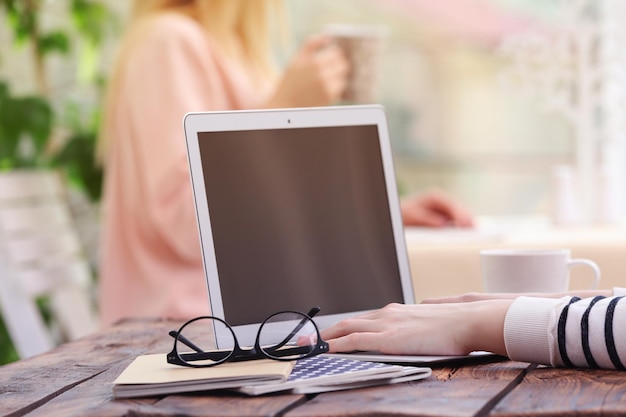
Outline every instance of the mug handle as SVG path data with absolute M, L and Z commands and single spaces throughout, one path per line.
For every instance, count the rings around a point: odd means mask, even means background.
M 595 289 L 598 287 L 601 275 L 600 269 L 596 263 L 588 259 L 576 258 L 577 259 L 572 259 L 568 261 L 568 268 L 577 265 L 585 265 L 589 267 L 593 270 L 594 274 L 594 281 L 591 289 Z

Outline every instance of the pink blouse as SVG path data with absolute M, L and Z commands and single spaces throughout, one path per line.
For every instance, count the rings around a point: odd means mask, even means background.
M 135 41 L 122 71 L 112 116 L 109 158 L 107 162 L 104 198 L 103 238 L 100 278 L 100 306 L 102 321 L 107 324 L 125 317 L 141 316 L 187 318 L 210 313 L 190 183 L 182 121 L 185 113 L 193 111 L 230 110 L 257 107 L 264 98 L 266 90 L 253 83 L 246 72 L 223 54 L 219 47 L 195 21 L 179 14 L 164 13 L 147 19 L 135 29 Z

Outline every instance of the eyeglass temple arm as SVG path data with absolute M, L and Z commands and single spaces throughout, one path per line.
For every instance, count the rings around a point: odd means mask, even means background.
M 282 348 L 304 325 L 308 319 L 302 319 L 294 328 L 286 338 L 271 349 L 273 350 Z M 321 307 L 314 307 L 309 310 L 307 317 L 312 318 L 316 315 L 321 311 Z
M 192 342 L 183 335 L 178 333 L 178 332 L 173 330 L 168 333 L 173 338 L 178 340 L 198 353 L 203 353 L 204 351 L 198 347 Z

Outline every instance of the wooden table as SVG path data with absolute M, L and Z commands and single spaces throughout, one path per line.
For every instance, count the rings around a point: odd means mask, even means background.
M 171 348 L 167 330 L 179 327 L 179 322 L 167 320 L 129 320 L 36 357 L 0 367 L 0 414 L 7 416 L 194 416 L 286 416 L 495 416 L 541 415 L 546 416 L 609 416 L 626 415 L 626 373 L 616 371 L 558 370 L 510 361 L 437 367 L 429 379 L 416 382 L 307 396 L 299 395 L 276 395 L 252 397 L 226 393 L 191 394 L 130 400 L 116 400 L 112 398 L 111 383 L 133 358 L 139 354 L 165 352 Z

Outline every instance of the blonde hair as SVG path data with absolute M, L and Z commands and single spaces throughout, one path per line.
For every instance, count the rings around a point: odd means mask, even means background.
M 259 66 L 263 69 L 268 70 L 272 68 L 272 58 L 271 41 L 273 24 L 281 30 L 284 23 L 283 0 L 135 0 L 131 14 L 131 22 L 135 22 L 152 13 L 163 11 L 176 11 L 187 15 L 200 23 L 223 48 L 227 53 L 236 54 L 236 48 L 240 48 L 247 60 L 253 65 Z
M 272 49 L 272 38 L 276 35 L 284 37 L 286 30 L 285 14 L 283 0 L 135 0 L 131 11 L 130 28 L 146 17 L 156 13 L 169 12 L 177 12 L 188 16 L 199 23 L 229 55 L 241 60 L 247 65 L 268 76 L 273 76 L 275 72 Z M 135 40 L 131 29 L 124 38 L 116 64 L 109 82 L 109 86 L 105 99 L 104 113 L 98 140 L 97 153 L 98 161 L 105 162 L 109 144 L 107 128 L 110 115 L 110 110 L 115 102 L 115 86 L 121 76 L 122 67 L 131 45 Z

